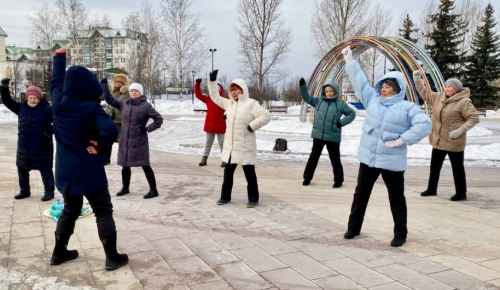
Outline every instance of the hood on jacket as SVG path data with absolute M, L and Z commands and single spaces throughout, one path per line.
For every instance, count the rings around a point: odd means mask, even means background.
M 334 90 L 336 94 L 332 99 L 334 99 L 338 97 L 339 95 L 339 89 L 338 85 L 334 83 L 329 83 L 331 84 L 324 84 L 322 87 L 322 89 L 321 94 L 324 99 L 327 99 L 324 92 L 325 92 L 326 87 L 332 87 Z
M 241 88 L 243 92 L 243 94 L 238 97 L 238 100 L 244 100 L 242 101 L 249 99 L 249 95 L 248 88 L 245 81 L 242 79 L 235 79 L 230 83 L 229 88 L 230 88 L 232 84 L 235 84 Z M 234 99 L 230 98 L 230 100 L 234 101 Z
M 375 89 L 381 101 L 384 105 L 391 105 L 399 102 L 404 100 L 406 92 L 407 87 L 406 80 L 404 74 L 398 71 L 393 71 L 386 74 L 381 78 L 378 80 L 375 86 Z M 396 79 L 400 88 L 400 92 L 395 95 L 391 97 L 381 98 L 381 88 L 384 81 L 390 78 Z
M 111 86 L 111 91 L 113 91 L 115 90 L 114 86 L 114 82 L 120 82 L 123 84 L 121 88 L 119 89 L 121 93 L 125 93 L 128 92 L 128 78 L 123 74 L 117 74 L 113 76 L 113 83 Z
M 71 98 L 81 99 L 85 100 L 94 101 L 100 101 L 100 97 L 103 93 L 102 87 L 96 77 L 86 68 L 82 66 L 71 66 L 66 72 L 63 89 L 63 94 Z

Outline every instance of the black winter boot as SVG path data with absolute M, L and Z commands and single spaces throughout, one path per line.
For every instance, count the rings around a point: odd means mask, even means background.
M 16 199 L 23 199 L 29 197 L 30 197 L 30 193 L 20 193 L 22 192 L 19 193 L 13 197 Z
M 55 232 L 55 239 L 56 243 L 53 252 L 50 264 L 53 265 L 58 265 L 65 262 L 76 259 L 77 258 L 79 254 L 77 250 L 67 250 L 67 246 L 70 236 L 71 235 L 59 235 Z
M 115 270 L 127 264 L 128 264 L 129 259 L 127 254 L 118 254 L 116 244 L 117 238 L 116 234 L 113 235 L 105 239 L 101 239 L 104 249 L 106 256 L 105 269 L 109 271 Z
M 203 166 L 207 165 L 207 162 L 208 156 L 203 156 L 201 162 L 200 161 L 199 166 Z
M 435 191 L 426 190 L 420 194 L 422 195 L 420 196 L 436 196 L 437 194 L 437 192 Z
M 123 186 L 121 190 L 117 192 L 116 196 L 117 195 L 118 196 L 122 196 L 129 193 L 129 189 L 127 185 L 127 187 Z
M 122 170 L 122 185 L 123 183 L 122 189 L 115 195 L 120 196 L 122 196 L 129 193 L 129 188 L 131 177 L 131 172 L 129 167 L 127 171 L 127 169 L 125 166 Z
M 41 197 L 41 201 L 46 201 L 50 200 L 54 198 L 54 193 L 44 193 L 44 196 Z
M 156 185 L 156 181 L 155 177 L 154 172 L 152 172 L 146 174 L 146 178 L 148 182 L 150 187 L 150 190 L 146 195 L 142 196 L 146 199 L 153 198 L 158 196 L 158 193 Z
M 222 168 L 225 168 L 226 166 L 226 162 L 222 162 L 221 165 Z

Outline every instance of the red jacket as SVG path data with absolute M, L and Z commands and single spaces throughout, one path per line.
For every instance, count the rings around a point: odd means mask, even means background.
M 201 89 L 201 79 L 197 79 L 195 86 L 195 95 L 198 99 L 206 104 L 207 108 L 207 113 L 204 127 L 204 131 L 208 133 L 215 133 L 224 134 L 226 130 L 226 123 L 224 114 L 225 110 L 220 107 L 211 100 L 210 96 L 202 94 Z M 220 96 L 223 96 L 223 89 L 222 85 L 218 84 L 219 88 L 219 92 Z

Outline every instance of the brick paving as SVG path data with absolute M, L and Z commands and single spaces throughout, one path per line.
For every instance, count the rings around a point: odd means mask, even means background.
M 444 168 L 437 197 L 422 198 L 418 194 L 425 189 L 428 175 L 428 167 L 410 167 L 406 174 L 406 191 L 409 213 L 409 236 L 406 244 L 400 248 L 390 248 L 393 224 L 386 189 L 380 179 L 375 186 L 360 237 L 349 241 L 343 239 L 357 176 L 357 165 L 345 164 L 346 181 L 343 188 L 333 189 L 330 164 L 320 161 L 314 181 L 307 187 L 301 186 L 304 164 L 297 162 L 263 162 L 256 165 L 261 195 L 260 205 L 254 209 L 246 209 L 246 183 L 241 169 L 237 169 L 232 202 L 221 207 L 215 204 L 219 194 L 223 170 L 218 159 L 210 157 L 208 166 L 198 167 L 199 156 L 177 155 L 151 151 L 152 165 L 157 177 L 160 197 L 146 201 L 141 196 L 149 190 L 142 169 L 132 169 L 131 194 L 121 197 L 113 195 L 121 186 L 121 169 L 113 156 L 112 165 L 106 167 L 114 206 L 119 238 L 118 249 L 130 255 L 130 265 L 113 272 L 104 271 L 104 255 L 93 216 L 86 217 L 78 220 L 68 247 L 80 251 L 79 259 L 57 266 L 49 266 L 49 261 L 54 244 L 55 222 L 41 214 L 54 202 L 40 202 L 44 187 L 37 171 L 31 173 L 32 197 L 18 201 L 12 198 L 18 190 L 15 161 L 17 124 L 0 124 L 0 283 L 5 270 L 12 270 L 11 278 L 20 273 L 28 278 L 41 277 L 76 287 L 88 286 L 99 289 L 173 289 L 177 290 L 272 289 L 361 289 L 384 290 L 415 289 L 500 289 L 500 223 L 499 168 L 467 168 L 469 201 L 457 203 L 448 201 L 454 190 L 451 168 Z M 23 285 L 28 289 L 28 282 L 18 282 L 7 287 Z

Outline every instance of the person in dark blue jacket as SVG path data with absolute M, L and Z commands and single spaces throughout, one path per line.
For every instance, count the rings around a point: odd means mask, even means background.
M 66 73 L 66 48 L 57 49 L 54 59 L 51 83 L 51 90 L 54 131 L 57 146 L 55 168 L 56 166 L 56 186 L 64 197 L 64 209 L 59 219 L 55 233 L 56 242 L 51 261 L 51 265 L 57 265 L 77 258 L 79 253 L 75 250 L 67 251 L 67 244 L 74 230 L 76 219 L 80 216 L 84 195 L 87 199 L 96 217 L 98 233 L 106 254 L 106 270 L 114 270 L 128 263 L 128 256 L 124 254 L 119 254 L 116 247 L 117 235 L 106 173 L 104 168 L 106 160 L 105 149 L 112 145 L 118 134 L 116 126 L 100 105 L 100 97 L 103 92 L 98 80 L 89 70 L 81 66 L 71 66 Z
M 14 101 L 9 91 L 9 85 L 10 79 L 5 78 L 1 80 L 0 94 L 3 104 L 10 110 L 18 116 L 18 139 L 16 159 L 16 164 L 18 172 L 20 192 L 13 198 L 18 199 L 28 198 L 31 194 L 29 176 L 30 170 L 39 170 L 44 186 L 44 194 L 40 200 L 47 201 L 54 198 L 54 175 L 52 171 L 53 163 L 53 143 L 52 112 L 50 106 L 43 97 L 43 93 L 41 89 L 35 86 L 29 86 L 26 91 L 26 96 L 27 100 L 21 103 Z

